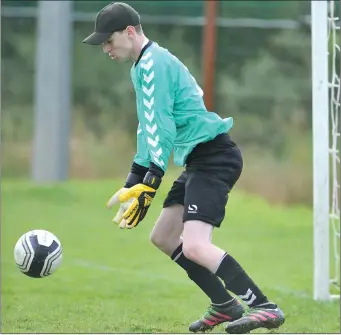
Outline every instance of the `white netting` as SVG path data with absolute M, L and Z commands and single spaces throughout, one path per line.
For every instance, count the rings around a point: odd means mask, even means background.
M 329 108 L 330 112 L 330 125 L 331 129 L 330 146 L 331 176 L 331 192 L 330 215 L 330 220 L 332 232 L 332 237 L 333 259 L 334 263 L 332 267 L 331 282 L 336 288 L 340 289 L 340 130 L 341 126 L 340 117 L 340 18 L 337 12 L 335 1 L 329 1 L 328 39 L 329 41 L 329 89 L 330 104 Z

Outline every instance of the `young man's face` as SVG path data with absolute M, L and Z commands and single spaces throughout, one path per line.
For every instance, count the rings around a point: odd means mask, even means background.
M 133 30 L 128 28 L 121 32 L 115 32 L 107 41 L 103 43 L 103 52 L 108 54 L 113 60 L 120 61 L 128 60 L 132 57 L 133 49 L 133 44 L 135 35 Z

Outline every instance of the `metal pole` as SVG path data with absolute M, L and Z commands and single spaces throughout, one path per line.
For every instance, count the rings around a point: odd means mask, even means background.
M 68 178 L 69 158 L 69 150 L 68 146 L 69 138 L 70 108 L 70 68 L 72 31 L 71 10 L 72 1 L 39 1 L 38 16 L 37 39 L 36 68 L 35 105 L 35 126 L 32 163 L 32 177 L 35 182 L 51 182 L 64 180 Z
M 205 11 L 206 23 L 204 27 L 203 36 L 203 65 L 203 86 L 205 103 L 208 110 L 212 111 L 214 106 L 214 75 L 215 67 L 216 45 L 216 22 L 217 0 L 211 0 L 209 1 L 205 1 Z
M 339 164 L 339 177 L 340 175 L 339 183 L 340 181 L 339 190 L 339 205 L 338 205 L 340 210 L 339 213 L 339 221 L 341 224 L 341 161 Z M 339 135 L 340 133 L 339 140 L 340 142 L 341 140 L 341 93 L 339 96 L 339 107 L 340 105 L 338 118 L 339 126 Z M 341 0 L 340 0 L 340 4 L 339 9 L 340 9 L 339 16 L 339 37 L 340 39 L 341 37 Z M 339 89 L 341 92 L 341 50 L 340 50 L 339 65 L 340 63 L 339 70 L 340 70 L 339 75 L 339 80 L 340 78 L 339 85 L 340 85 Z M 339 44 L 339 45 L 341 49 L 341 41 L 339 38 Z M 341 145 L 339 141 L 339 145 L 340 150 L 341 152 Z M 341 267 L 340 265 L 339 269 L 339 271 Z
M 330 278 L 329 267 L 330 258 L 329 239 L 329 106 L 328 83 L 328 20 L 327 1 L 311 1 L 311 15 L 312 23 L 311 28 L 312 56 L 312 69 L 313 135 L 313 197 L 314 219 L 314 300 L 330 300 L 329 285 Z

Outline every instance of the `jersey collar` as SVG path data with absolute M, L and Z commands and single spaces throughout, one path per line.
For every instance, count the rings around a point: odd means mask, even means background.
M 141 58 L 148 47 L 152 45 L 153 41 L 149 40 L 146 38 L 142 46 L 142 48 L 139 56 L 136 62 L 135 63 L 135 67 L 137 66 Z

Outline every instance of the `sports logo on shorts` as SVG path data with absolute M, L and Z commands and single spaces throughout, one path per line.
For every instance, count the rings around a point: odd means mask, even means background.
M 189 205 L 188 208 L 188 213 L 197 213 L 198 208 L 197 205 L 196 205 L 192 204 L 194 205 Z

